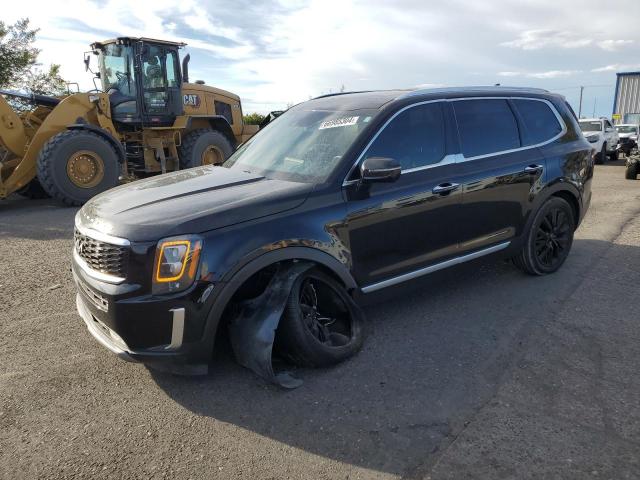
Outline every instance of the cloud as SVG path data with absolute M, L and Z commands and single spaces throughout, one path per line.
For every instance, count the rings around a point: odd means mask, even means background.
M 538 30 L 528 30 L 520 33 L 517 39 L 501 43 L 500 45 L 503 46 L 525 50 L 538 50 L 546 48 L 576 49 L 586 47 L 595 46 L 607 51 L 614 51 L 626 46 L 633 44 L 634 40 L 622 39 L 607 39 L 599 40 L 586 35 L 564 30 L 556 30 L 540 29 Z
M 552 71 L 536 72 L 530 72 L 508 71 L 498 72 L 497 76 L 506 77 L 520 77 L 540 79 L 553 79 L 572 76 L 582 73 L 581 71 L 577 70 L 550 70 Z
M 591 38 L 580 36 L 568 31 L 560 31 L 539 29 L 541 30 L 528 30 L 521 33 L 517 39 L 500 43 L 503 46 L 525 50 L 536 50 L 549 47 L 557 47 L 567 49 L 585 47 L 590 45 L 595 41 Z
M 63 9 L 49 0 L 24 0 L 18 9 L 4 9 L 3 18 L 6 23 L 28 15 L 39 31 L 37 45 L 42 50 L 39 60 L 42 64 L 61 63 L 64 78 L 79 82 L 82 89 L 94 88 L 90 74 L 84 72 L 82 54 L 91 42 L 117 36 L 141 36 L 186 42 L 188 46 L 181 54 L 191 53 L 190 76 L 241 95 L 244 111 L 269 111 L 344 87 L 348 90 L 406 88 L 418 85 L 492 85 L 504 79 L 515 85 L 564 89 L 580 84 L 602 83 L 603 76 L 635 61 L 628 56 L 640 42 L 640 29 L 620 29 L 632 18 L 640 18 L 640 0 L 616 0 L 616 8 L 602 8 L 601 0 L 515 0 L 426 2 L 422 0 L 240 0 L 232 2 L 221 0 L 74 0 L 73 8 Z M 613 88 L 598 90 L 598 105 L 612 104 Z
M 613 64 L 601 67 L 590 70 L 595 73 L 612 72 L 616 72 L 631 71 L 640 70 L 640 64 Z
M 605 40 L 598 42 L 598 46 L 602 49 L 608 51 L 615 51 L 620 49 L 623 47 L 634 44 L 634 40 L 614 40 L 608 39 L 610 40 Z

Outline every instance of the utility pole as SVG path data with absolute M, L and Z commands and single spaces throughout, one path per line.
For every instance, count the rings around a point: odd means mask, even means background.
M 597 100 L 597 96 L 594 100 L 593 114 L 593 118 L 597 117 L 596 116 L 596 110 Z
M 583 97 L 584 86 L 580 86 L 580 92 L 579 109 L 578 118 L 581 118 Z

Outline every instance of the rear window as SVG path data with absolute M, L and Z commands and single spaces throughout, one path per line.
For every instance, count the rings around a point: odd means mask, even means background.
M 233 124 L 233 118 L 231 109 L 231 105 L 227 103 L 215 100 L 214 103 L 215 110 L 217 115 L 223 116 L 229 123 L 229 124 Z
M 519 132 L 515 117 L 507 101 L 499 99 L 482 99 L 480 100 L 466 100 L 453 102 L 461 141 L 462 151 L 466 158 L 499 152 L 521 147 Z
M 602 131 L 602 123 L 599 121 L 580 121 L 579 124 L 580 127 L 583 132 L 598 132 Z
M 545 102 L 533 100 L 515 99 L 513 102 L 521 117 L 524 123 L 525 129 L 523 141 L 526 146 L 538 144 L 545 142 L 555 137 L 562 132 L 562 127 L 557 118 L 549 106 Z

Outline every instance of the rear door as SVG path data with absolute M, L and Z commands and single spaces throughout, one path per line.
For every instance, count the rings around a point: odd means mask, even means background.
M 560 123 L 545 101 L 533 99 L 475 98 L 458 100 L 453 102 L 463 156 L 460 161 L 463 190 L 462 195 L 460 253 L 496 247 L 506 247 L 509 241 L 522 233 L 536 197 L 544 183 L 546 164 L 544 156 L 538 147 L 563 132 Z
M 455 131 L 450 104 L 438 101 L 409 106 L 395 115 L 376 135 L 361 157 L 361 162 L 370 157 L 386 157 L 396 159 L 402 165 L 402 174 L 395 183 L 377 183 L 361 186 L 354 179 L 345 186 L 348 213 L 346 223 L 354 271 L 358 283 L 365 287 L 412 272 L 443 259 L 457 255 L 458 230 L 457 209 L 461 201 L 461 186 L 457 177 L 458 166 L 453 148 Z

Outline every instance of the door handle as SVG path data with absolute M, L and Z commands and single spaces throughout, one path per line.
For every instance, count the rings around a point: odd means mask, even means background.
M 448 182 L 436 186 L 432 190 L 433 193 L 436 194 L 444 195 L 457 189 L 460 185 L 456 183 L 448 183 Z
M 524 172 L 532 175 L 535 174 L 542 172 L 544 167 L 541 165 L 530 165 L 524 168 Z

